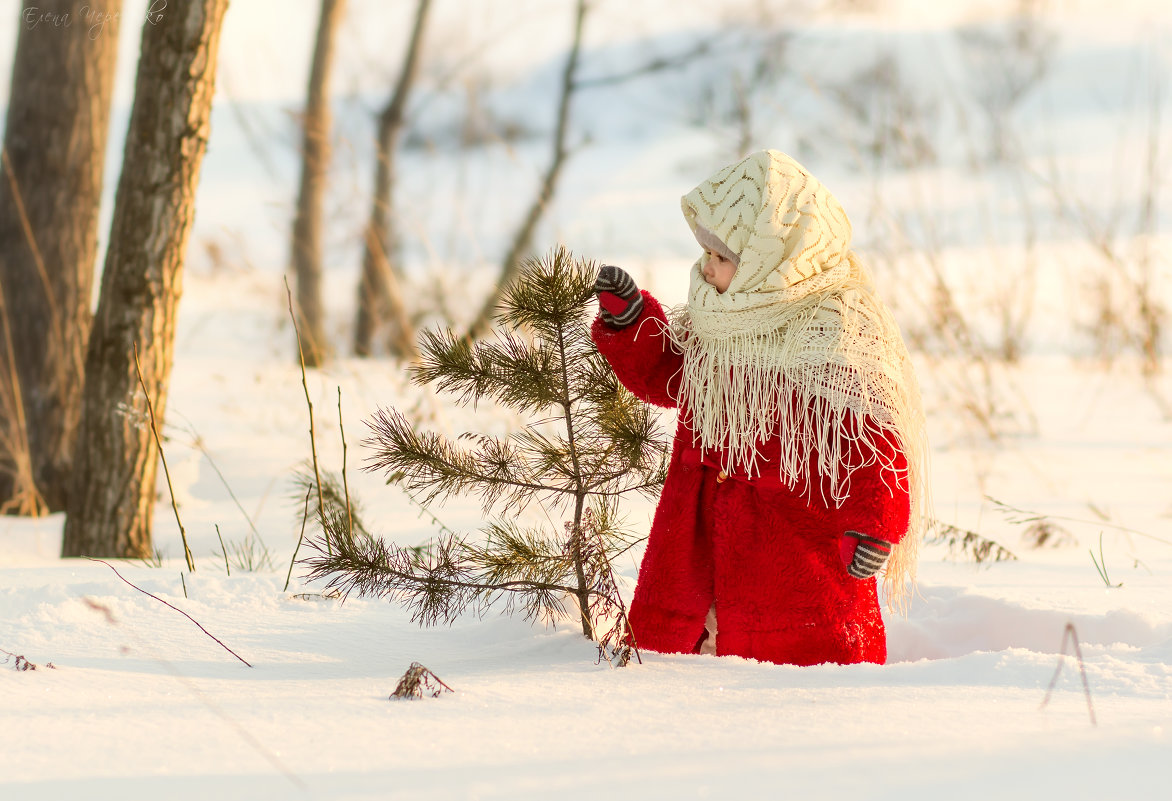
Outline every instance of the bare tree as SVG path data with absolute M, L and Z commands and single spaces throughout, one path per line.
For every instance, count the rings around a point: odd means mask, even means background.
M 64 509 L 74 439 L 79 418 L 85 348 L 92 318 L 90 306 L 109 116 L 118 43 L 120 0 L 109 0 L 98 15 L 80 0 L 62 0 L 39 7 L 22 8 L 0 168 L 0 318 L 0 462 L 0 511 L 31 513 Z M 70 20 L 68 25 L 53 24 L 57 20 Z
M 147 400 L 140 388 L 134 360 L 135 346 L 141 356 L 143 379 L 160 428 L 163 424 L 185 250 L 194 215 L 195 190 L 209 131 L 220 28 L 229 0 L 191 0 L 150 15 L 144 25 L 135 93 L 98 305 L 86 359 L 86 382 L 63 540 L 63 556 L 145 557 L 151 554 L 151 520 L 156 497 L 158 450 L 147 422 Z
M 307 367 L 319 367 L 327 356 L 322 297 L 322 197 L 326 186 L 330 152 L 331 116 L 329 106 L 329 84 L 335 34 L 345 9 L 345 0 L 322 0 L 319 24 L 316 37 L 303 118 L 302 172 L 292 238 L 292 264 L 297 283 L 300 347 Z
M 551 161 L 540 183 L 537 195 L 517 231 L 502 264 L 501 274 L 494 291 L 470 326 L 468 336 L 475 339 L 487 332 L 505 288 L 513 282 L 523 260 L 531 249 L 535 230 L 555 194 L 559 177 L 568 154 L 567 143 L 570 105 L 577 86 L 576 77 L 580 56 L 584 23 L 588 8 L 588 0 L 578 0 L 575 14 L 573 40 L 562 74 L 555 130 L 553 136 L 553 151 Z
M 417 73 L 423 34 L 431 0 L 418 0 L 411 36 L 397 82 L 390 99 L 379 115 L 375 175 L 370 217 L 364 235 L 364 250 L 355 329 L 354 354 L 360 356 L 370 356 L 375 332 L 385 318 L 393 328 L 388 345 L 392 356 L 415 358 L 418 354 L 413 326 L 403 303 L 399 284 L 404 272 L 393 257 L 396 251 L 393 218 L 394 168 L 397 145 L 404 126 L 407 101 Z

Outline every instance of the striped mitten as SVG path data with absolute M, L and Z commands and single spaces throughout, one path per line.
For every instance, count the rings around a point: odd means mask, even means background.
M 607 265 L 600 269 L 594 288 L 598 296 L 601 317 L 604 323 L 616 329 L 621 329 L 634 323 L 640 315 L 643 305 L 643 300 L 637 286 L 631 276 L 619 267 Z
M 890 555 L 892 547 L 891 543 L 854 531 L 846 531 L 844 537 L 857 540 L 853 557 L 847 567 L 849 574 L 857 579 L 866 579 L 875 575 L 882 567 Z

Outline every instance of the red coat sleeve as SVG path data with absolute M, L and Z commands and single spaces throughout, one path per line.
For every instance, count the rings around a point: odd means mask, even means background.
M 641 291 L 643 302 L 642 312 L 635 322 L 621 329 L 612 328 L 597 316 L 590 331 L 595 345 L 610 365 L 619 381 L 637 397 L 645 402 L 670 409 L 676 406 L 682 357 L 673 347 L 666 334 L 667 318 L 659 302 L 646 291 Z
M 909 477 L 906 456 L 891 432 L 873 436 L 876 441 L 876 449 L 863 455 L 857 443 L 844 444 L 845 459 L 851 459 L 859 466 L 850 471 L 848 482 L 843 488 L 846 496 L 836 511 L 837 520 L 843 531 L 856 531 L 896 544 L 907 534 L 910 517 Z

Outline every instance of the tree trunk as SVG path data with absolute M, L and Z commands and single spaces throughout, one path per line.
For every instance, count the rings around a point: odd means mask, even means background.
M 488 332 L 504 289 L 510 284 L 517 274 L 521 261 L 531 249 L 534 232 L 555 193 L 560 173 L 568 154 L 566 145 L 570 104 L 576 88 L 575 78 L 579 62 L 584 22 L 588 7 L 588 0 L 578 0 L 574 26 L 573 42 L 563 72 L 551 162 L 541 182 L 537 196 L 517 232 L 510 248 L 503 261 L 501 274 L 494 291 L 469 328 L 468 338 L 479 338 Z
M 394 161 L 398 143 L 404 124 L 407 101 L 417 73 L 423 33 L 431 0 L 418 0 L 412 32 L 396 86 L 387 105 L 380 114 L 378 125 L 376 168 L 370 217 L 364 235 L 364 249 L 355 328 L 354 353 L 358 356 L 370 356 L 374 335 L 385 318 L 392 326 L 388 344 L 391 355 L 415 359 L 418 354 L 414 330 L 404 303 L 399 285 L 404 273 L 392 257 L 397 252 L 392 221 L 394 183 Z
M 34 514 L 44 506 L 53 511 L 63 510 L 80 410 L 85 349 L 91 322 L 90 307 L 109 116 L 117 51 L 121 0 L 108 0 L 98 16 L 81 0 L 52 0 L 38 8 L 22 8 L 0 168 L 0 315 L 6 315 L 0 333 L 0 509 Z M 68 18 L 70 25 L 53 24 Z
M 149 16 L 144 26 L 133 108 L 126 141 L 98 307 L 86 357 L 86 383 L 63 541 L 63 556 L 147 557 L 152 553 L 151 524 L 155 501 L 158 452 L 148 417 L 147 404 L 135 370 L 134 347 L 138 345 L 145 387 L 152 400 L 159 429 L 163 425 L 184 256 L 194 214 L 195 191 L 209 130 L 219 36 L 227 0 L 190 0 Z
M 292 262 L 297 284 L 300 347 L 307 367 L 319 367 L 328 355 L 322 298 L 322 199 L 326 184 L 330 154 L 331 119 L 329 105 L 329 84 L 335 33 L 344 12 L 345 0 L 322 0 L 320 19 L 316 37 L 303 120 L 302 172 L 292 239 Z

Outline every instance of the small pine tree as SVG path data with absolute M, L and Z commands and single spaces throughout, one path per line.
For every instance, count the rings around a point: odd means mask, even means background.
M 448 531 L 429 548 L 403 548 L 371 536 L 338 491 L 324 493 L 325 507 L 318 536 L 310 540 L 309 579 L 324 579 L 332 590 L 401 600 L 423 626 L 449 622 L 467 610 L 480 612 L 499 603 L 532 619 L 552 620 L 564 613 L 567 599 L 577 606 L 584 636 L 599 642 L 601 654 L 629 655 L 625 612 L 614 582 L 611 560 L 634 544 L 618 523 L 619 499 L 634 492 L 656 498 L 665 479 L 668 443 L 653 412 L 622 387 L 590 339 L 592 288 L 598 268 L 559 248 L 543 259 L 528 261 L 502 297 L 498 331 L 491 340 L 472 343 L 446 330 L 423 334 L 420 361 L 412 370 L 412 381 L 455 396 L 462 406 L 490 398 L 529 417 L 528 425 L 504 438 L 472 433 L 453 440 L 419 429 L 399 410 L 379 410 L 368 424 L 373 435 L 364 443 L 374 450 L 365 469 L 383 472 L 425 508 L 450 496 L 471 494 L 480 497 L 487 522 L 481 537 L 462 537 Z M 549 520 L 564 519 L 564 530 L 520 526 L 515 515 L 531 503 L 540 504 Z

